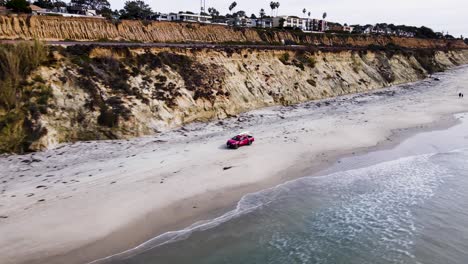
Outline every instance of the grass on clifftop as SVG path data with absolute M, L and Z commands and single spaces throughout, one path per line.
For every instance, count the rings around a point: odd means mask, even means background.
M 31 43 L 20 43 L 15 45 L 5 44 L 0 46 L 0 153 L 7 152 L 12 152 L 21 153 L 27 150 L 29 142 L 34 135 L 34 131 L 33 124 L 40 114 L 46 111 L 48 101 L 51 95 L 50 88 L 44 86 L 30 87 L 26 80 L 29 75 L 47 59 L 47 48 L 41 43 L 37 41 Z

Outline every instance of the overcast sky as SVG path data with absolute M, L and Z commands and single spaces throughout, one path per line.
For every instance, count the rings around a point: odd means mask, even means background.
M 373 24 L 378 22 L 382 22 L 420 26 L 424 25 L 432 28 L 437 31 L 442 31 L 446 32 L 457 37 L 461 35 L 468 37 L 468 0 L 351 0 L 279 0 L 280 4 L 279 14 L 298 15 L 302 15 L 303 7 L 312 12 L 312 17 L 320 17 L 325 10 L 328 14 L 327 20 L 343 23 L 354 24 Z M 153 9 L 153 11 L 163 12 L 178 11 L 189 11 L 198 12 L 200 9 L 200 0 L 145 0 Z M 253 13 L 258 14 L 260 9 L 264 8 L 269 15 L 270 11 L 269 4 L 271 0 L 237 0 L 238 5 L 235 11 L 244 10 L 249 14 Z M 233 1 L 219 0 L 206 0 L 206 7 L 214 7 L 224 14 L 228 12 L 228 6 Z M 124 4 L 125 0 L 110 0 L 113 9 L 121 9 Z

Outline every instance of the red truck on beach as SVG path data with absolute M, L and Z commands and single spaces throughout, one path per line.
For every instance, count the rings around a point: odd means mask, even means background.
M 255 141 L 254 137 L 249 134 L 251 133 L 245 132 L 242 133 L 228 140 L 226 144 L 228 148 L 235 149 L 236 149 L 242 146 L 250 145 Z

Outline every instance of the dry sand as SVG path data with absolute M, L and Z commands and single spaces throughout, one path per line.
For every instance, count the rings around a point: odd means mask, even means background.
M 372 93 L 351 95 L 318 102 L 312 102 L 290 107 L 275 107 L 250 112 L 231 119 L 205 124 L 192 124 L 180 129 L 156 136 L 124 141 L 86 142 L 64 145 L 54 150 L 22 156 L 0 156 L 0 263 L 84 263 L 131 248 L 161 233 L 182 228 L 196 221 L 210 218 L 232 208 L 244 194 L 272 186 L 292 178 L 310 175 L 342 155 L 375 146 L 390 139 L 394 133 L 416 127 L 430 127 L 437 121 L 454 113 L 468 111 L 468 99 L 459 99 L 457 95 L 460 89 L 468 90 L 468 66 L 437 75 L 441 82 L 431 80 L 379 90 Z M 251 131 L 256 138 L 254 145 L 236 150 L 226 150 L 224 145 L 228 137 L 245 130 Z

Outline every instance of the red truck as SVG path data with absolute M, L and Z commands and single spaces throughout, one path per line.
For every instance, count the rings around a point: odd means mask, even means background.
M 227 147 L 229 148 L 236 149 L 242 146 L 251 145 L 255 140 L 253 136 L 252 136 L 248 133 L 242 133 L 232 138 L 227 141 Z

